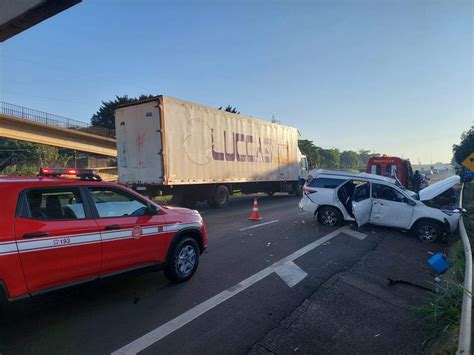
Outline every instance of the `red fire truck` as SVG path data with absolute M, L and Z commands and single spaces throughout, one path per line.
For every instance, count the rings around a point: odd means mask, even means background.
M 407 188 L 411 188 L 413 172 L 411 164 L 408 159 L 404 159 L 397 157 L 393 157 L 384 155 L 380 157 L 374 157 L 370 158 L 367 165 L 366 172 L 368 173 L 390 177 L 395 177 Z

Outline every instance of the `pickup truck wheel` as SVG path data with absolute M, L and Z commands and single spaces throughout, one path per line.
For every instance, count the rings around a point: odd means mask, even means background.
M 317 213 L 318 214 L 317 218 L 319 223 L 323 225 L 330 226 L 338 226 L 342 224 L 343 222 L 343 217 L 340 211 L 335 208 L 329 206 L 325 206 L 325 207 L 320 208 Z
M 421 221 L 416 224 L 412 229 L 412 233 L 422 241 L 429 243 L 433 242 L 443 235 L 443 230 L 439 224 L 435 222 L 431 221 Z
M 164 270 L 164 275 L 169 281 L 178 283 L 189 280 L 193 275 L 198 267 L 200 251 L 197 243 L 192 237 L 185 237 L 178 242 L 174 247 L 169 257 L 168 265 Z

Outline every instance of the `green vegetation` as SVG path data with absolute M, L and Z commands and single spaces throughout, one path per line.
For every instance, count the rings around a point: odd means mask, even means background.
M 457 164 L 461 164 L 474 150 L 474 125 L 469 130 L 464 132 L 461 136 L 461 141 L 459 145 L 453 145 L 453 159 Z
M 225 110 L 223 111 L 236 114 L 240 114 L 240 113 L 237 109 L 237 108 L 230 105 L 227 105 L 225 109 L 221 106 L 217 109 L 220 110 Z
M 315 145 L 311 140 L 299 140 L 299 147 L 302 153 L 307 157 L 310 169 L 317 168 L 333 168 L 352 169 L 358 171 L 358 169 L 365 169 L 365 168 L 370 157 L 379 156 L 381 154 L 372 153 L 368 150 L 364 150 L 362 149 L 357 152 L 349 150 L 350 151 L 340 151 L 336 148 L 328 149 L 324 149 Z
M 21 176 L 36 175 L 41 165 L 48 166 L 65 167 L 69 161 L 74 157 L 71 151 L 54 147 L 4 138 L 0 138 L 0 175 Z
M 447 331 L 452 331 L 456 332 L 458 330 L 461 313 L 461 308 L 463 291 L 464 273 L 464 250 L 462 245 L 459 241 L 453 244 L 448 260 L 451 266 L 443 276 L 443 280 L 436 285 L 436 292 L 430 295 L 427 304 L 417 308 L 417 312 L 427 321 L 432 332 L 433 338 L 428 340 L 433 340 L 440 336 Z
M 99 127 L 111 129 L 115 129 L 115 122 L 114 111 L 118 106 L 126 104 L 135 102 L 141 100 L 149 99 L 155 97 L 154 95 L 141 95 L 137 98 L 125 96 L 115 96 L 115 100 L 102 101 L 101 105 L 98 111 L 94 113 L 91 119 L 91 125 L 94 127 Z
M 457 347 L 457 341 L 459 329 L 463 295 L 465 290 L 463 286 L 465 266 L 464 249 L 461 240 L 456 240 L 450 247 L 448 258 L 451 266 L 443 276 L 443 281 L 436 285 L 436 292 L 432 294 L 426 305 L 417 308 L 416 311 L 425 319 L 432 332 L 432 337 L 425 342 L 431 347 L 429 353 L 442 354 L 452 354 L 456 353 Z M 474 126 L 462 134 L 460 144 L 453 146 L 453 157 L 452 162 L 460 165 L 474 150 Z M 463 193 L 463 206 L 468 212 L 462 217 L 468 234 L 471 240 L 474 233 L 474 184 L 470 183 L 465 185 Z
M 468 183 L 470 184 L 465 184 L 463 198 L 463 207 L 468 211 L 464 214 L 463 219 L 467 232 L 472 242 L 474 233 L 474 182 Z
M 172 196 L 170 195 L 167 195 L 163 196 L 156 196 L 154 199 L 154 201 L 160 204 L 166 204 L 170 202 L 172 198 Z
M 456 353 L 462 303 L 464 288 L 463 289 L 465 265 L 464 250 L 461 240 L 456 240 L 451 246 L 449 251 L 448 260 L 451 266 L 443 276 L 443 281 L 437 285 L 436 293 L 432 294 L 427 301 L 426 305 L 417 308 L 416 311 L 425 319 L 432 333 L 432 337 L 426 341 L 426 344 L 432 348 L 431 353 L 439 354 Z M 463 197 L 463 206 L 468 212 L 462 217 L 471 242 L 474 231 L 474 183 L 465 185 Z

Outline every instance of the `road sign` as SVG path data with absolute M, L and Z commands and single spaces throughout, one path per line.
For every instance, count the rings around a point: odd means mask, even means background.
M 474 152 L 470 154 L 462 163 L 465 167 L 472 171 L 474 171 Z

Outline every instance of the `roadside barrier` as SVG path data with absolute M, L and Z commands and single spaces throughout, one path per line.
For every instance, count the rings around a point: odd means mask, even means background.
M 459 335 L 457 354 L 471 354 L 471 331 L 472 309 L 472 252 L 470 243 L 464 224 L 462 215 L 459 221 L 459 230 L 464 249 L 466 263 L 465 267 L 464 288 L 461 316 L 461 321 Z M 461 191 L 459 207 L 462 208 L 463 195 L 464 189 L 464 184 L 463 182 Z

